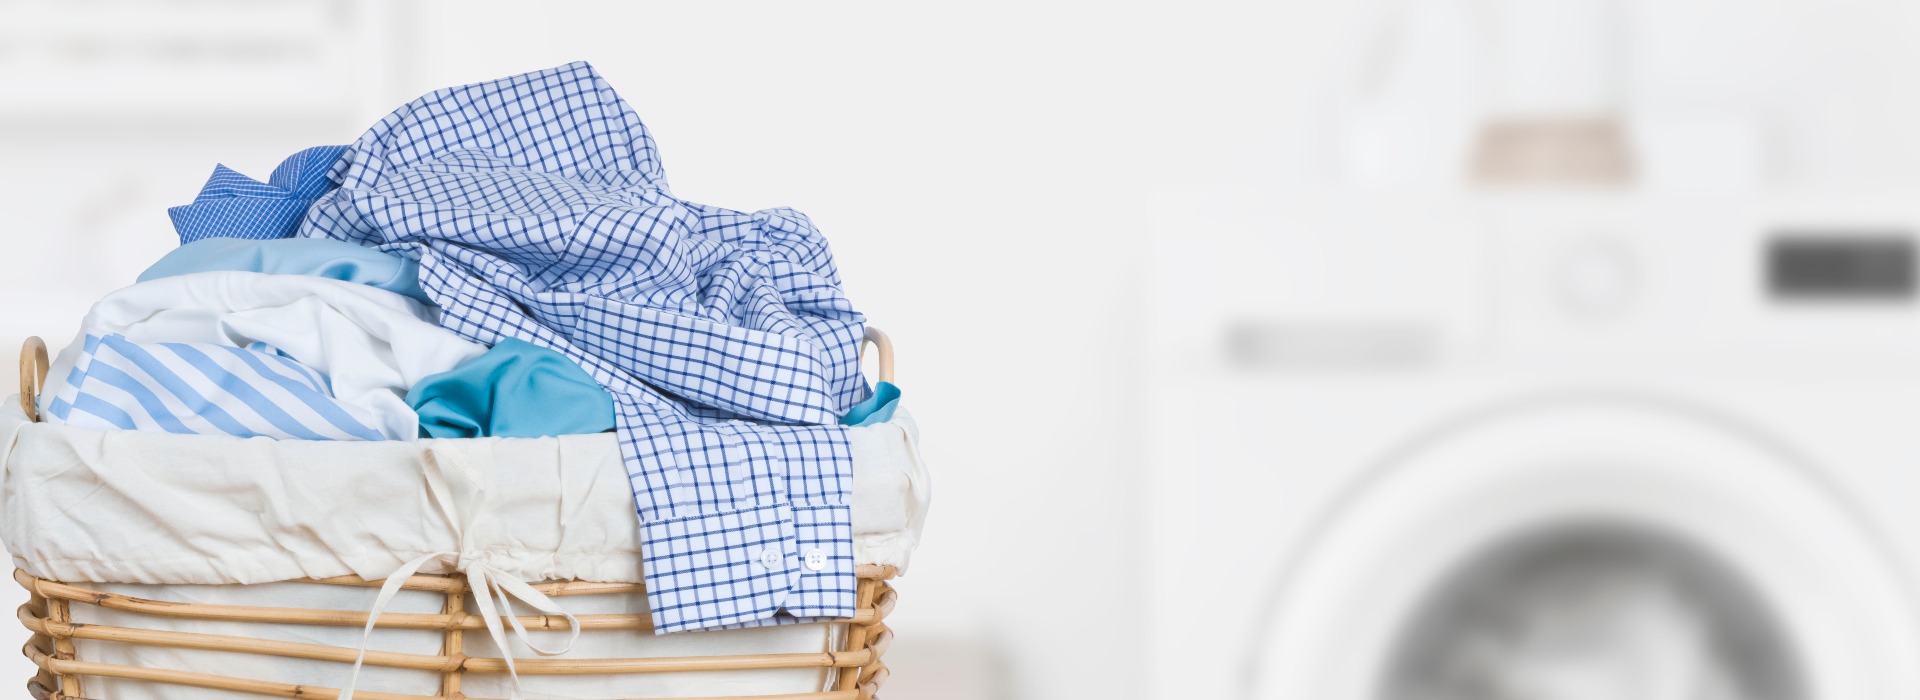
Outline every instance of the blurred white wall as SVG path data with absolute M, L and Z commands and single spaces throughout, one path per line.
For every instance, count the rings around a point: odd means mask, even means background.
M 175 241 L 162 207 L 188 201 L 216 161 L 262 177 L 282 155 L 319 142 L 347 142 L 382 112 L 427 90 L 585 59 L 595 63 L 655 132 L 676 194 L 737 209 L 790 205 L 809 213 L 832 240 L 853 300 L 899 343 L 901 382 L 922 425 L 939 492 L 926 540 L 902 589 L 890 695 L 906 698 L 1139 698 L 1148 660 L 1143 653 L 1141 514 L 1140 402 L 1181 400 L 1137 391 L 1147 195 L 1163 182 L 1267 180 L 1312 184 L 1343 176 L 1335 143 L 1355 114 L 1385 103 L 1365 89 L 1374 45 L 1427 7 L 1415 1 L 1239 3 L 705 3 L 316 2 L 284 5 L 287 25 L 255 17 L 285 42 L 312 42 L 302 60 L 339 71 L 214 70 L 259 60 L 194 51 L 252 31 L 221 2 L 142 3 L 174 21 L 157 26 L 80 15 L 118 3 L 66 5 L 8 0 L 0 11 L 55 23 L 58 33 L 0 31 L 0 172 L 0 211 L 11 212 L 0 238 L 16 262 L 0 342 L 35 333 L 63 343 L 90 300 L 124 283 Z M 1754 114 L 1771 145 L 1765 178 L 1781 182 L 1917 181 L 1920 169 L 1920 22 L 1900 0 L 1634 3 L 1649 27 L 1634 100 L 1673 112 Z M 145 80 L 160 97 L 135 107 L 73 99 L 96 88 L 85 65 L 170 56 L 212 64 Z M 133 59 L 114 59 L 115 42 L 163 38 L 182 37 Z M 1444 103 L 1409 107 L 1472 110 L 1479 97 L 1440 90 Z M 24 660 L 5 657 L 0 688 L 29 675 Z M 216 104 L 185 110 L 165 97 L 176 88 Z M 200 16 L 225 17 L 221 36 L 204 40 Z M 45 70 L 76 81 L 28 87 Z M 1399 118 L 1420 140 L 1426 121 Z

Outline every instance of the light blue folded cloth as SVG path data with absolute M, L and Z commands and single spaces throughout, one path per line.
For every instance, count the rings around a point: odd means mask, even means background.
M 866 400 L 854 406 L 840 421 L 842 425 L 860 427 L 886 422 L 892 419 L 902 395 L 901 390 L 892 383 L 882 381 L 875 387 L 872 395 Z
M 190 204 L 169 208 L 168 213 L 183 244 L 210 238 L 273 239 L 292 237 L 311 203 L 337 186 L 327 176 L 346 149 L 344 145 L 310 147 L 286 158 L 263 183 L 219 164 L 195 200 Z
M 615 428 L 613 398 L 577 364 L 560 353 L 509 337 L 478 357 L 448 371 L 428 376 L 408 391 L 406 401 L 419 414 L 422 436 L 438 438 L 510 437 L 540 437 L 604 432 Z
M 266 240 L 250 240 L 231 238 L 211 238 L 186 244 L 168 253 L 139 275 L 138 282 L 209 271 L 237 271 L 315 276 L 363 284 L 405 295 L 431 305 L 431 301 L 420 288 L 417 262 L 344 241 L 299 238 Z

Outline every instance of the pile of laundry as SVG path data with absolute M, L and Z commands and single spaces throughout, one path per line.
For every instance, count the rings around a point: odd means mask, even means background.
M 102 430 L 140 430 L 284 440 L 411 440 L 425 438 L 518 438 L 616 431 L 633 493 L 657 632 L 800 622 L 850 616 L 855 608 L 847 426 L 888 420 L 900 396 L 897 387 L 868 387 L 858 367 L 865 320 L 846 299 L 826 241 L 804 214 L 791 210 L 735 211 L 681 200 L 669 190 L 653 139 L 632 110 L 586 63 L 433 92 L 389 114 L 351 145 L 308 148 L 285 160 L 264 183 L 219 166 L 196 200 L 168 212 L 183 244 L 91 308 L 77 337 L 54 361 L 39 409 L 46 421 Z

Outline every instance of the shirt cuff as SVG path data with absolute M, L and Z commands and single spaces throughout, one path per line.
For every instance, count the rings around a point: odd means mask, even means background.
M 844 505 L 802 506 L 792 506 L 796 524 L 796 537 L 799 549 L 798 578 L 782 605 L 781 613 L 800 618 L 845 618 L 854 615 L 856 604 L 856 583 L 852 539 L 851 507 Z
M 743 628 L 852 617 L 856 609 L 856 581 L 852 542 L 851 508 L 845 505 L 801 506 L 775 505 L 642 524 L 645 577 L 656 633 L 722 628 Z
M 794 585 L 795 570 L 799 567 L 794 511 L 784 503 L 641 523 L 641 535 L 644 575 L 656 633 L 697 630 L 763 620 L 774 615 Z
M 794 506 L 801 547 L 801 567 L 786 604 L 769 617 L 728 625 L 717 629 L 735 629 L 807 623 L 849 618 L 855 614 L 857 601 L 857 583 L 851 542 L 850 508 L 846 506 Z M 823 568 L 817 571 L 811 569 L 807 556 L 814 549 L 819 550 Z

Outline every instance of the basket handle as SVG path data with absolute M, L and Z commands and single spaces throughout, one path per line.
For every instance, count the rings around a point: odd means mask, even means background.
M 889 336 L 877 328 L 868 325 L 865 329 L 865 336 L 861 345 L 861 359 L 864 360 L 865 348 L 868 343 L 873 344 L 877 350 L 878 376 L 880 381 L 891 383 L 894 381 L 894 348 Z
M 42 339 L 36 336 L 29 336 L 23 343 L 20 358 L 20 400 L 22 408 L 30 422 L 38 422 L 37 399 L 43 388 L 49 369 L 49 362 L 47 346 Z
M 39 422 L 37 399 L 44 386 L 50 365 L 47 347 L 43 340 L 36 336 L 30 336 L 24 341 L 20 355 L 20 400 L 22 409 L 31 422 Z M 889 337 L 879 329 L 870 326 L 865 329 L 865 336 L 861 345 L 861 353 L 864 359 L 865 345 L 872 344 L 877 350 L 878 374 L 880 381 L 894 382 L 894 347 Z

